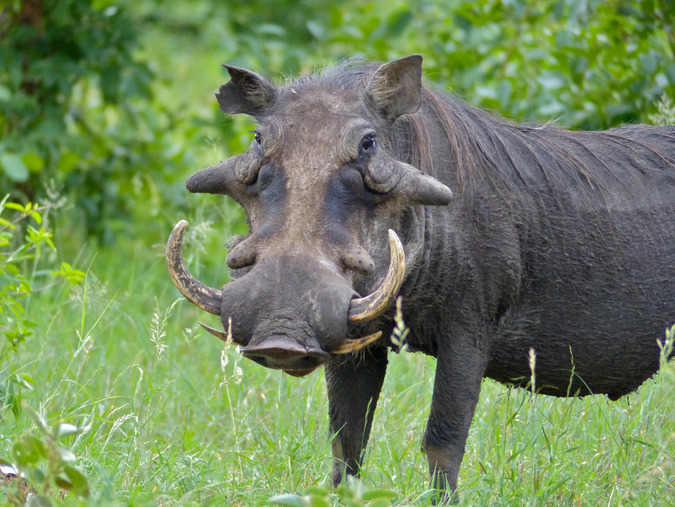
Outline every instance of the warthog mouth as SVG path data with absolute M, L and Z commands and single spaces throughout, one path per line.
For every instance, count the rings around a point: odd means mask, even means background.
M 252 346 L 242 344 L 237 342 L 235 337 L 224 331 L 220 331 L 200 323 L 207 331 L 224 341 L 239 345 L 244 356 L 253 360 L 266 367 L 283 370 L 292 375 L 305 376 L 324 362 L 330 355 L 352 353 L 364 348 L 378 340 L 383 335 L 380 331 L 358 339 L 346 339 L 337 347 L 328 351 L 317 348 L 307 348 L 292 339 L 284 337 L 274 337 Z M 182 253 L 182 242 L 188 223 L 182 219 L 175 225 L 168 242 L 166 252 L 166 263 L 173 282 L 186 299 L 203 310 L 221 316 L 221 306 L 227 286 L 220 290 L 214 289 L 201 283 L 190 274 L 185 265 Z M 347 318 L 350 323 L 356 324 L 373 320 L 391 306 L 399 290 L 405 276 L 405 257 L 402 244 L 394 231 L 389 229 L 390 261 L 387 273 L 381 285 L 369 296 L 353 298 L 350 303 Z
M 294 376 L 300 377 L 309 374 L 326 360 L 331 354 L 317 348 L 306 348 L 293 339 L 284 336 L 268 338 L 256 345 L 243 347 L 240 348 L 241 353 L 246 357 L 265 367 L 273 369 L 280 369 Z

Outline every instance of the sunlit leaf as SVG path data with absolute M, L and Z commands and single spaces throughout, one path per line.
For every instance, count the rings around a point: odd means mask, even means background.
M 294 494 L 283 494 L 281 495 L 277 495 L 269 499 L 269 503 L 275 505 L 279 505 L 287 507 L 305 507 L 309 504 L 300 495 Z
M 80 429 L 76 426 L 70 423 L 59 423 L 56 433 L 58 439 L 59 438 L 64 437 L 76 434 L 80 432 Z
M 20 156 L 12 153 L 2 152 L 0 155 L 0 165 L 7 176 L 12 180 L 16 182 L 25 182 L 28 178 L 29 174 L 28 169 Z

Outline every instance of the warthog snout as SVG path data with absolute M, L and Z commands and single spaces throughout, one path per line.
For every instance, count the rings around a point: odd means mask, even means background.
M 290 338 L 282 336 L 267 339 L 260 344 L 241 348 L 241 352 L 245 357 L 254 361 L 263 366 L 274 369 L 280 369 L 292 375 L 299 376 L 307 375 L 323 363 L 330 354 L 318 348 L 307 348 Z
M 244 356 L 268 368 L 280 369 L 297 376 L 306 375 L 319 366 L 331 355 L 352 353 L 370 345 L 382 336 L 381 330 L 356 339 L 347 338 L 349 327 L 370 321 L 390 307 L 403 281 L 405 270 L 405 257 L 402 244 L 395 232 L 389 231 L 390 260 L 389 267 L 379 287 L 365 297 L 359 297 L 344 277 L 338 272 L 307 257 L 285 257 L 273 258 L 257 265 L 247 274 L 220 289 L 209 288 L 191 276 L 185 266 L 182 254 L 182 242 L 188 222 L 180 221 L 174 229 L 167 245 L 166 258 L 168 268 L 174 282 L 182 294 L 195 305 L 210 313 L 221 316 L 226 331 L 220 331 L 203 324 L 206 330 L 222 339 L 239 345 Z

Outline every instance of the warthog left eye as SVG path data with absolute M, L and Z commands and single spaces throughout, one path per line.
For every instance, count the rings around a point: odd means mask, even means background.
M 262 139 L 260 132 L 256 131 L 254 133 L 254 138 L 255 142 L 259 145 L 261 145 Z
M 361 141 L 359 148 L 360 154 L 365 155 L 372 153 L 377 147 L 376 134 L 372 133 L 368 133 L 370 134 L 365 135 Z

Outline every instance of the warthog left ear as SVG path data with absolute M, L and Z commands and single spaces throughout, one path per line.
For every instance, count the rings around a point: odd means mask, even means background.
M 254 181 L 261 166 L 261 161 L 247 152 L 200 171 L 188 178 L 186 186 L 189 191 L 195 193 L 204 193 L 229 195 L 243 206 L 247 201 L 247 194 L 245 187 Z
M 421 106 L 422 72 L 422 63 L 423 59 L 421 55 L 411 55 L 382 65 L 375 73 L 366 87 L 366 95 L 369 102 L 387 121 L 392 122 L 402 114 L 410 114 L 416 112 Z
M 222 111 L 228 114 L 248 114 L 257 118 L 276 100 L 277 90 L 269 81 L 255 73 L 247 70 L 227 65 L 224 65 L 231 77 L 230 81 L 221 87 L 216 95 L 219 104 Z

